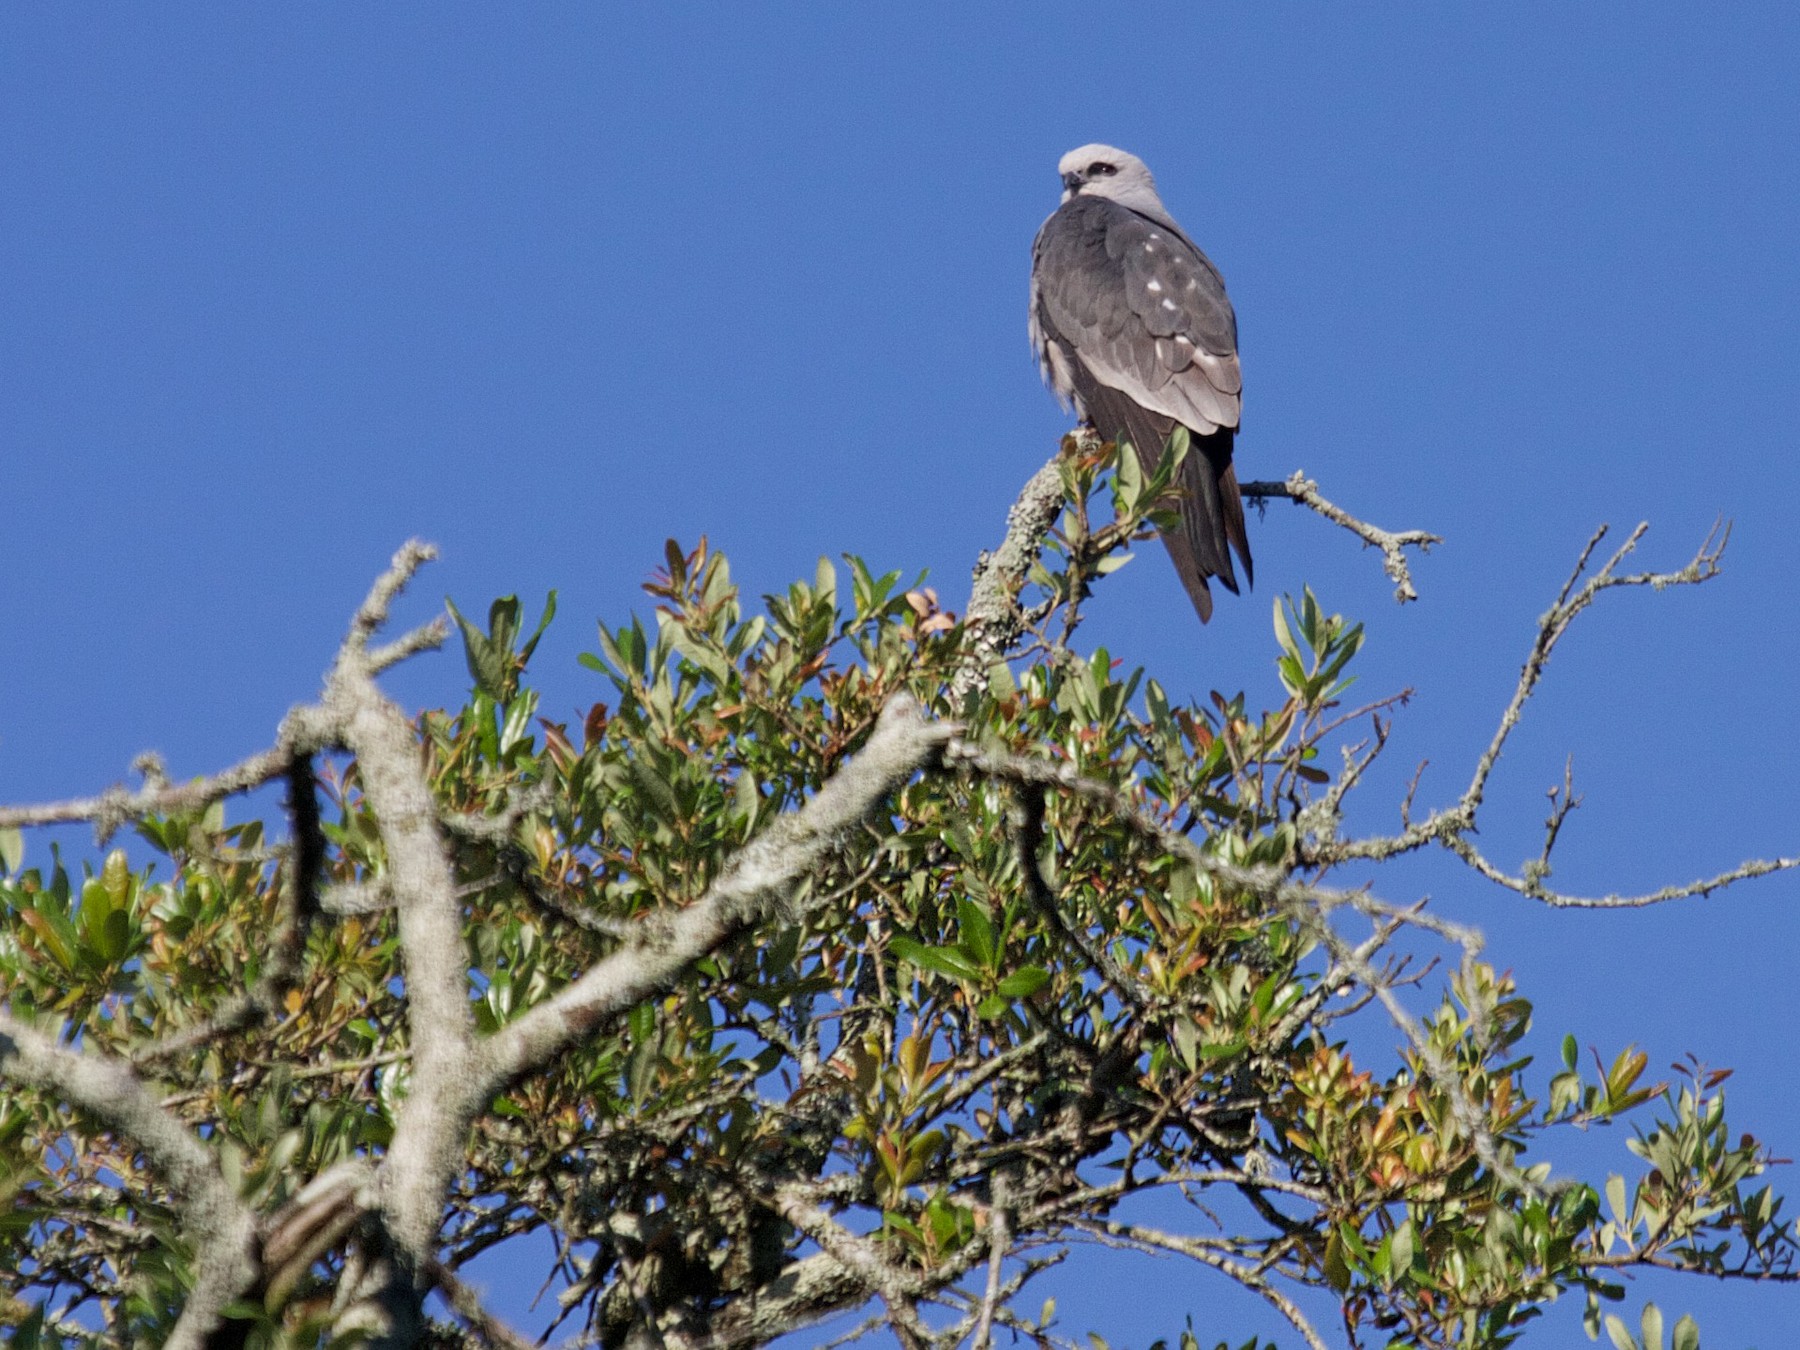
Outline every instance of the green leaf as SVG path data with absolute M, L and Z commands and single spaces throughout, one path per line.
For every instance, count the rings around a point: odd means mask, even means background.
M 1411 1220 L 1405 1220 L 1395 1229 L 1391 1236 L 1389 1280 L 1396 1282 L 1406 1277 L 1411 1269 L 1414 1251 L 1414 1229 Z
M 1684 1314 L 1676 1323 L 1673 1334 L 1672 1350 L 1699 1350 L 1700 1343 L 1697 1325 L 1692 1316 Z
M 1050 980 L 1049 972 L 1038 966 L 1028 966 L 1019 969 L 1001 980 L 997 986 L 997 993 L 1009 999 L 1027 998 L 1045 986 Z
M 1351 1271 L 1346 1259 L 1340 1228 L 1334 1228 L 1327 1240 L 1323 1260 L 1323 1273 L 1328 1284 L 1333 1290 L 1342 1293 L 1348 1289 L 1352 1278 Z
M 927 946 L 909 938 L 896 937 L 890 940 L 890 948 L 900 958 L 912 964 L 971 983 L 980 983 L 983 971 L 971 963 L 961 951 L 955 948 Z
M 508 703 L 517 692 L 519 676 L 555 615 L 557 592 L 553 590 L 548 593 L 543 612 L 533 633 L 523 644 L 519 644 L 521 606 L 517 596 L 509 595 L 498 598 L 490 606 L 487 632 L 482 632 L 460 612 L 453 601 L 446 597 L 446 605 L 458 626 L 463 640 L 466 663 L 476 688 L 499 704 Z
M 958 916 L 961 939 L 959 946 L 978 968 L 991 969 L 995 964 L 996 954 L 995 937 L 992 922 L 983 908 L 967 897 L 958 899 Z
M 1192 1020 L 1186 1017 L 1177 1017 L 1172 1024 L 1171 1031 L 1177 1050 L 1184 1064 L 1190 1068 L 1198 1062 L 1198 1030 Z

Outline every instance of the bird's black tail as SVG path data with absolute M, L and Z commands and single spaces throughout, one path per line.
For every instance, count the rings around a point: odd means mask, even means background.
M 1163 531 L 1163 539 L 1180 578 L 1202 622 L 1209 621 L 1213 606 L 1207 580 L 1214 578 L 1235 594 L 1239 589 L 1231 555 L 1234 549 L 1243 566 L 1247 583 L 1253 582 L 1253 566 L 1240 491 L 1232 461 L 1235 429 L 1224 428 L 1207 435 L 1192 435 L 1189 452 L 1177 476 L 1176 486 L 1181 498 L 1177 528 Z M 1081 391 L 1090 416 L 1103 437 L 1130 440 L 1146 473 L 1154 471 L 1175 424 L 1174 420 L 1144 409 L 1119 392 L 1097 384 Z

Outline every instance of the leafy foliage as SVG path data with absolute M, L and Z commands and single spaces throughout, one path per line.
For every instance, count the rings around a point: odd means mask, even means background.
M 1328 1293 L 1353 1344 L 1505 1347 L 1557 1295 L 1579 1291 L 1616 1345 L 1662 1345 L 1660 1314 L 1645 1310 L 1641 1341 L 1601 1310 L 1634 1265 L 1747 1277 L 1786 1276 L 1795 1246 L 1758 1142 L 1727 1132 L 1721 1075 L 1692 1068 L 1671 1088 L 1648 1084 L 1636 1050 L 1585 1073 L 1572 1038 L 1543 1089 L 1523 1048 L 1532 1008 L 1507 975 L 1458 953 L 1439 999 L 1393 1058 L 1360 1010 L 1424 981 L 1404 973 L 1414 914 L 1338 889 L 1302 848 L 1353 781 L 1326 771 L 1350 722 L 1340 707 L 1363 633 L 1306 593 L 1275 605 L 1273 686 L 1180 706 L 1153 677 L 1068 646 L 1078 600 L 1157 509 L 1171 463 L 1149 479 L 1108 453 L 1066 460 L 1067 510 L 1036 577 L 1045 617 L 1035 649 L 951 703 L 964 630 L 927 592 L 849 558 L 749 608 L 717 551 L 671 547 L 649 590 L 655 615 L 598 631 L 599 698 L 575 726 L 544 717 L 526 665 L 555 608 L 526 637 L 515 598 L 495 602 L 484 630 L 457 614 L 474 686 L 464 707 L 418 718 L 418 749 L 461 889 L 470 992 L 480 1033 L 491 1034 L 708 893 L 746 844 L 821 790 L 899 695 L 961 724 L 964 753 L 909 782 L 761 925 L 495 1098 L 474 1126 L 441 1234 L 447 1271 L 525 1232 L 554 1237 L 562 1317 L 619 1346 L 649 1317 L 666 1343 L 752 1344 L 880 1297 L 901 1326 L 963 1336 L 984 1320 L 1047 1344 L 1058 1324 L 1014 1310 L 1025 1283 L 1067 1243 L 1098 1241 L 1186 1256 L 1302 1317 L 1289 1292 Z M 282 908 L 279 831 L 213 804 L 136 823 L 138 844 L 82 866 L 25 866 L 13 842 L 0 892 L 0 976 L 11 1011 L 85 1050 L 138 1061 L 260 1214 L 274 1214 L 338 1161 L 381 1156 L 409 1087 L 406 967 L 391 901 L 386 839 L 350 760 L 324 779 L 323 916 L 307 929 L 301 975 L 276 1016 L 208 1035 L 207 1022 L 260 976 Z M 18 1345 L 161 1338 L 192 1276 L 172 1196 L 132 1142 L 40 1089 L 0 1099 L 0 1284 Z M 240 1312 L 266 1344 L 318 1344 L 355 1241 L 348 1234 Z M 1638 1166 L 1594 1186 L 1555 1177 L 1550 1159 L 1557 1132 L 1630 1119 Z M 1189 1202 L 1184 1230 L 1154 1230 L 1121 1216 L 1122 1201 L 1152 1190 Z M 1111 483 L 1116 519 L 1091 527 L 1088 498 Z M 477 1318 L 454 1334 L 490 1339 Z

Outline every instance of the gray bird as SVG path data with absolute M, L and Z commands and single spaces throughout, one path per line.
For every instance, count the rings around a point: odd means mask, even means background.
M 1241 385 L 1234 314 L 1218 270 L 1168 214 L 1146 165 L 1133 154 L 1092 143 L 1065 154 L 1058 167 L 1064 189 L 1061 206 L 1044 222 L 1034 241 L 1030 305 L 1030 338 L 1048 383 L 1057 396 L 1107 440 L 1129 440 L 1146 471 L 1153 469 L 1177 423 L 1190 431 L 1191 449 L 1178 475 L 1179 523 L 1162 534 L 1178 573 L 1203 623 L 1213 612 L 1208 577 L 1238 592 L 1230 550 L 1235 549 L 1249 581 L 1253 570 L 1239 488 L 1232 463 L 1233 440 L 1240 421 Z

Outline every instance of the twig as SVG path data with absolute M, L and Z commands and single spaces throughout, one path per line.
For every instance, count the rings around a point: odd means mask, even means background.
M 1513 694 L 1457 808 L 1471 824 L 1484 796 L 1486 783 L 1522 713 L 1542 677 L 1550 657 L 1573 620 L 1603 592 L 1616 587 L 1648 585 L 1660 590 L 1670 585 L 1698 585 L 1718 575 L 1718 564 L 1729 541 L 1730 525 L 1716 523 L 1688 564 L 1672 572 L 1618 575 L 1616 569 L 1632 553 L 1648 529 L 1648 522 L 1640 523 L 1594 576 L 1577 590 L 1575 586 L 1610 527 L 1602 525 L 1586 544 L 1552 608 L 1542 617 Z
M 1428 553 L 1430 546 L 1442 543 L 1442 538 L 1422 530 L 1387 531 L 1356 518 L 1321 495 L 1314 480 L 1306 478 L 1303 471 L 1297 470 L 1284 482 L 1253 482 L 1243 485 L 1241 492 L 1244 498 L 1254 501 L 1270 498 L 1283 498 L 1304 506 L 1354 534 L 1366 544 L 1382 551 L 1386 575 L 1396 584 L 1396 600 L 1403 603 L 1419 598 L 1412 582 L 1404 550 L 1411 546 Z
M 1621 574 L 1618 570 L 1649 529 L 1641 522 L 1595 574 L 1581 580 L 1610 527 L 1602 526 L 1587 541 L 1550 610 L 1542 616 L 1512 694 L 1464 792 L 1454 805 L 1432 812 L 1425 820 L 1413 822 L 1409 810 L 1418 780 L 1416 775 L 1405 796 L 1401 833 L 1340 842 L 1323 834 L 1306 845 L 1307 861 L 1321 866 L 1356 860 L 1383 861 L 1436 843 L 1453 853 L 1486 879 L 1524 896 L 1558 908 L 1634 908 L 1707 895 L 1741 881 L 1800 868 L 1800 856 L 1750 860 L 1714 876 L 1637 895 L 1576 896 L 1544 886 L 1550 852 L 1567 817 L 1579 800 L 1572 795 L 1572 777 L 1567 775 L 1560 800 L 1553 800 L 1544 852 L 1516 877 L 1489 861 L 1472 842 L 1490 778 L 1527 703 L 1541 682 L 1551 656 L 1575 619 L 1603 593 L 1614 588 L 1647 586 L 1659 590 L 1673 586 L 1701 584 L 1716 577 L 1730 534 L 1729 523 L 1718 522 L 1686 565 L 1673 571 Z
M 1800 856 L 1750 860 L 1714 876 L 1635 895 L 1609 893 L 1598 896 L 1584 896 L 1561 893 L 1545 886 L 1534 865 L 1521 876 L 1514 876 L 1495 866 L 1459 833 L 1444 839 L 1444 845 L 1483 877 L 1507 889 L 1555 908 L 1586 909 L 1614 909 L 1641 908 L 1683 899 L 1703 898 L 1740 882 L 1800 868 Z
M 1011 1241 L 1008 1207 L 1010 1188 L 1007 1173 L 1000 1171 L 993 1176 L 992 1201 L 987 1211 L 989 1222 L 989 1258 L 986 1285 L 975 1330 L 971 1344 L 972 1350 L 989 1350 L 995 1311 L 1001 1299 L 1003 1263 Z
M 198 809 L 222 798 L 255 789 L 284 773 L 291 751 L 278 740 L 278 744 L 212 776 L 175 786 L 159 779 L 134 792 L 118 785 L 96 796 L 51 803 L 0 808 L 0 829 L 34 827 L 67 823 L 93 822 L 104 839 L 126 822 L 153 815 L 167 815 Z
M 426 1266 L 426 1275 L 438 1287 L 455 1313 L 490 1342 L 509 1350 L 531 1350 L 532 1343 L 486 1309 L 477 1293 L 440 1260 L 433 1258 Z
M 1138 1225 L 1103 1219 L 1092 1219 L 1073 1223 L 1071 1227 L 1095 1236 L 1111 1236 L 1147 1250 L 1160 1250 L 1184 1256 L 1214 1268 L 1269 1302 L 1302 1336 L 1310 1350 L 1329 1350 L 1327 1343 L 1295 1304 L 1267 1281 L 1262 1274 L 1231 1259 L 1215 1250 L 1203 1239 L 1188 1238 Z

